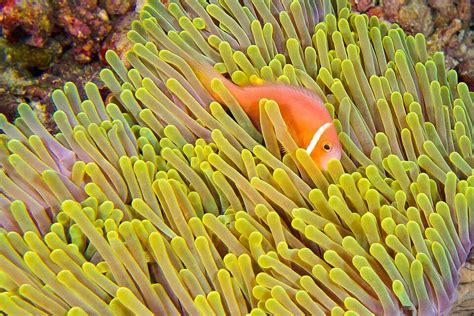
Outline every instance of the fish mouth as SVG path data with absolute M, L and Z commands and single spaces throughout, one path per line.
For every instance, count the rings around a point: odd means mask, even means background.
M 322 170 L 326 171 L 330 160 L 334 158 L 330 158 L 328 159 L 324 159 L 320 161 L 320 166 Z

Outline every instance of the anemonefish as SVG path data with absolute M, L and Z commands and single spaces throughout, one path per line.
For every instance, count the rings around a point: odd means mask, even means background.
M 304 148 L 320 169 L 326 170 L 328 162 L 333 158 L 340 159 L 342 154 L 342 147 L 338 139 L 337 132 L 330 115 L 319 97 L 307 89 L 284 84 L 266 83 L 255 85 L 237 86 L 219 73 L 211 65 L 188 59 L 189 64 L 201 83 L 216 100 L 220 101 L 219 96 L 211 89 L 211 83 L 214 78 L 218 78 L 240 104 L 255 125 L 260 127 L 259 108 L 259 101 L 263 98 L 276 101 L 279 106 L 281 114 L 287 126 L 289 132 L 299 147 Z

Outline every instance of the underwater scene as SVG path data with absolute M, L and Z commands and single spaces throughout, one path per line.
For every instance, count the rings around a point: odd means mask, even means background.
M 474 151 L 474 25 L 472 0 L 0 0 L 0 315 L 324 315 L 339 316 L 394 315 L 474 315 Z

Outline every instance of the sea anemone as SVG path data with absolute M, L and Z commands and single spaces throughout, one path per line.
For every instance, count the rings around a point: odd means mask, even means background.
M 112 94 L 104 101 L 94 83 L 85 84 L 85 101 L 71 82 L 51 95 L 57 107 L 54 117 L 59 133 L 53 135 L 45 129 L 26 103 L 18 106 L 19 115 L 13 124 L 0 117 L 0 205 L 2 230 L 0 236 L 0 310 L 10 315 L 36 314 L 105 315 L 199 314 L 356 315 L 447 314 L 455 298 L 458 273 L 470 252 L 474 219 L 473 95 L 453 70 L 446 69 L 442 52 L 428 55 L 424 35 L 407 36 L 400 27 L 352 12 L 346 0 L 274 0 L 171 1 L 166 6 L 157 0 L 149 0 L 128 35 L 134 46 L 126 55 L 129 69 L 112 50 L 105 55 L 112 69 L 102 70 L 101 78 Z M 260 129 L 256 129 L 235 99 L 218 79 L 211 86 L 224 102 L 215 102 L 183 58 L 183 52 L 204 59 L 240 86 L 263 81 L 304 86 L 321 97 L 334 120 L 344 151 L 341 160 L 331 160 L 326 171 L 319 170 L 304 149 L 299 148 L 288 132 L 275 100 L 260 100 Z

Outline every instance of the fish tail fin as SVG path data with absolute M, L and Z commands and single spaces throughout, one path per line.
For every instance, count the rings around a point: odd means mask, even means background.
M 184 60 L 191 68 L 205 89 L 216 99 L 219 101 L 221 100 L 211 88 L 211 83 L 214 78 L 219 78 L 231 92 L 235 92 L 236 86 L 212 67 L 213 59 L 203 54 L 189 45 L 185 41 L 181 39 L 176 31 L 168 31 L 161 27 L 160 23 L 153 19 L 143 19 L 143 25 L 147 28 L 153 29 L 157 32 L 156 37 L 157 43 L 156 47 L 159 51 L 159 55 L 165 52 L 175 55 Z M 170 3 L 176 1 L 163 1 Z M 168 79 L 165 74 L 163 79 Z M 137 44 L 134 45 L 145 46 L 142 44 Z M 194 85 L 195 81 L 196 80 L 192 80 Z
M 193 59 L 188 59 L 190 60 L 186 60 L 198 79 L 204 87 L 211 95 L 215 99 L 219 102 L 223 102 L 222 101 L 221 97 L 213 90 L 212 85 L 212 81 L 215 79 L 219 79 L 229 91 L 229 92 L 233 94 L 235 93 L 236 85 L 226 78 L 214 68 L 211 64 Z
M 222 103 L 222 99 L 220 97 L 212 88 L 212 81 L 215 79 L 219 79 L 224 85 L 232 94 L 236 93 L 237 86 L 228 79 L 226 78 L 220 73 L 211 65 L 211 61 L 203 56 L 198 54 L 192 56 L 188 52 L 184 50 L 180 50 L 178 54 L 190 67 L 196 76 L 198 80 L 212 97 L 217 101 Z

